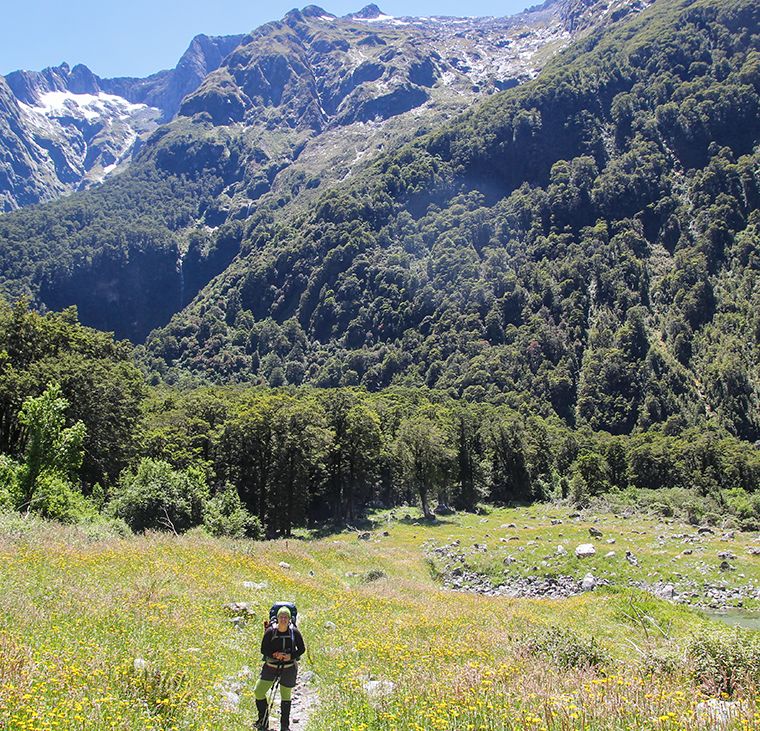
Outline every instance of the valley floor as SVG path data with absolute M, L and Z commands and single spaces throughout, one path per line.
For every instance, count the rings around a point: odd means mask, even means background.
M 309 652 L 301 664 L 301 699 L 291 727 L 308 731 L 559 729 L 760 729 L 760 700 L 756 673 L 760 665 L 760 631 L 730 628 L 693 608 L 653 596 L 671 584 L 673 599 L 710 605 L 710 589 L 724 584 L 730 596 L 724 603 L 758 606 L 749 592 L 760 585 L 756 534 L 698 533 L 696 527 L 630 516 L 572 514 L 565 508 L 538 506 L 516 510 L 494 510 L 486 515 L 452 515 L 424 525 L 413 509 L 377 513 L 370 533 L 345 532 L 323 538 L 254 542 L 211 539 L 200 533 L 119 537 L 98 526 L 65 527 L 9 515 L 0 516 L 0 729 L 251 729 L 254 717 L 253 688 L 258 672 L 261 624 L 274 600 L 295 600 Z M 595 588 L 563 598 L 520 598 L 514 587 L 536 574 L 548 579 L 564 576 L 570 587 L 592 574 Z M 577 559 L 575 549 L 582 543 L 594 545 L 595 555 Z M 461 578 L 457 592 L 443 586 Z

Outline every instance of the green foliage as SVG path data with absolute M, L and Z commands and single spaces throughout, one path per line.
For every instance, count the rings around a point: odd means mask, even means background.
M 91 502 L 84 497 L 76 485 L 64 478 L 61 474 L 45 471 L 37 479 L 32 504 L 33 510 L 46 518 L 65 523 L 77 523 L 95 519 L 97 515 L 97 509 Z
M 359 384 L 373 391 L 394 384 L 435 387 L 472 401 L 490 400 L 615 434 L 629 434 L 661 424 L 678 430 L 716 420 L 722 428 L 747 441 L 760 437 L 756 265 L 759 191 L 756 178 L 760 99 L 753 78 L 757 8 L 748 0 L 737 3 L 701 0 L 695 9 L 686 2 L 669 1 L 568 49 L 534 81 L 493 97 L 462 117 L 381 158 L 369 172 L 330 190 L 291 216 L 261 211 L 247 222 L 239 256 L 226 280 L 212 283 L 201 298 L 148 340 L 146 362 L 172 381 L 188 370 L 213 380 L 335 387 Z
M 193 467 L 183 470 L 175 470 L 169 463 L 149 458 L 142 458 L 135 471 L 124 471 L 114 491 L 108 508 L 113 516 L 124 520 L 132 530 L 139 532 L 151 529 L 182 532 L 201 523 L 203 515 L 203 506 L 208 497 L 208 489 L 203 471 Z
M 743 686 L 747 681 L 760 676 L 760 639 L 757 634 L 739 629 L 712 634 L 704 634 L 694 638 L 686 649 L 694 677 L 702 684 L 709 693 L 717 695 L 723 693 L 732 695 L 736 689 Z
M 230 485 L 226 485 L 205 503 L 203 511 L 203 526 L 211 535 L 219 537 L 262 539 L 264 532 L 261 522 L 257 517 L 250 514 L 241 501 L 236 489 Z
M 430 494 L 437 494 L 439 505 L 444 506 L 448 504 L 448 483 L 455 452 L 448 446 L 445 433 L 435 417 L 419 412 L 402 421 L 399 427 L 395 447 L 402 477 L 407 486 L 419 496 L 424 516 L 428 518 L 433 517 L 429 504 Z
M 15 507 L 14 503 L 14 499 L 18 492 L 18 475 L 20 466 L 6 455 L 0 455 L 0 510 L 7 510 Z
M 25 400 L 18 417 L 19 422 L 24 430 L 24 460 L 17 472 L 15 501 L 17 509 L 38 511 L 45 516 L 71 522 L 83 513 L 86 503 L 71 481 L 82 462 L 83 452 L 82 445 L 87 431 L 81 420 L 66 428 L 65 412 L 69 402 L 62 397 L 59 384 L 50 384 L 42 395 Z
M 143 377 L 131 362 L 132 350 L 127 344 L 115 342 L 112 335 L 78 325 L 75 309 L 42 316 L 30 310 L 27 302 L 22 300 L 11 307 L 0 300 L 0 451 L 21 460 L 24 449 L 24 427 L 18 418 L 24 400 L 39 395 L 50 382 L 58 383 L 68 403 L 65 413 L 68 421 L 82 421 L 86 428 L 81 476 L 86 483 L 111 484 L 136 453 L 136 428 L 144 395 Z
M 521 638 L 521 644 L 529 654 L 544 657 L 562 669 L 598 667 L 603 665 L 610 660 L 609 655 L 593 636 L 586 638 L 579 635 L 573 630 L 556 626 L 534 628 L 525 637 Z

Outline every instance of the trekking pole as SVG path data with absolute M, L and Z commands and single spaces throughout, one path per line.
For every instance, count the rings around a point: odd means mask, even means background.
M 271 713 L 274 702 L 278 688 L 280 683 L 282 671 L 282 667 L 283 663 L 281 661 L 278 665 L 277 675 L 271 689 L 270 693 L 270 697 L 268 705 L 267 716 L 267 723 L 271 717 Z

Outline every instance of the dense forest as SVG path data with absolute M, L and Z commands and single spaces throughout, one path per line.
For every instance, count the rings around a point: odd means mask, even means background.
M 758 238 L 760 94 L 757 3 L 665 2 L 561 54 L 535 81 L 499 94 L 453 124 L 428 133 L 396 153 L 385 156 L 366 174 L 326 193 L 297 216 L 281 219 L 265 208 L 241 224 L 241 254 L 168 326 L 147 338 L 145 360 L 171 382 L 188 371 L 218 382 L 237 380 L 278 385 L 309 383 L 323 387 L 362 385 L 373 391 L 395 384 L 439 389 L 472 402 L 487 400 L 519 407 L 523 401 L 545 417 L 557 415 L 566 423 L 628 435 L 660 423 L 677 432 L 715 418 L 732 433 L 749 441 L 760 437 Z
M 454 510 L 478 510 L 482 504 L 515 505 L 543 499 L 565 499 L 583 507 L 593 500 L 610 499 L 622 506 L 646 506 L 665 515 L 679 513 L 696 523 L 730 520 L 737 528 L 756 530 L 760 524 L 760 451 L 715 425 L 674 435 L 653 428 L 629 437 L 588 429 L 571 430 L 558 416 L 544 418 L 523 407 L 467 402 L 432 389 L 395 387 L 374 394 L 362 388 L 212 386 L 189 389 L 150 387 L 131 361 L 131 345 L 79 324 L 73 310 L 41 316 L 22 303 L 0 306 L 0 506 L 66 521 L 118 521 L 124 530 L 184 530 L 201 525 L 214 535 L 289 535 L 297 526 L 360 525 L 368 507 L 420 504 L 428 517 Z

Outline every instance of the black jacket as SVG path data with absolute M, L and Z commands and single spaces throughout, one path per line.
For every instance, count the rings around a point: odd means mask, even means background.
M 273 652 L 282 652 L 290 654 L 292 660 L 297 660 L 302 656 L 305 651 L 305 644 L 302 636 L 298 628 L 292 625 L 283 634 L 278 631 L 277 626 L 271 627 L 266 630 L 262 639 L 261 648 L 261 652 L 265 659 L 272 662 L 280 662 L 273 657 Z

